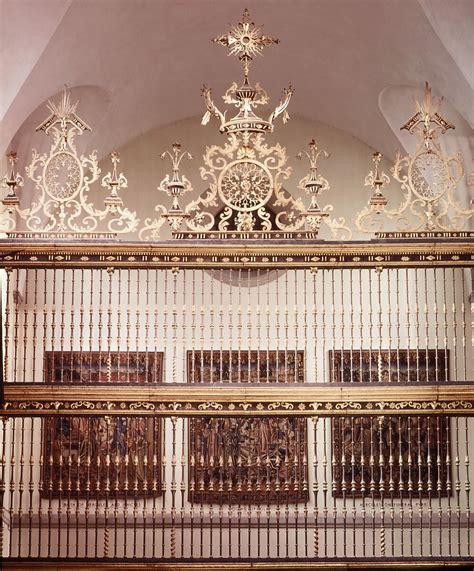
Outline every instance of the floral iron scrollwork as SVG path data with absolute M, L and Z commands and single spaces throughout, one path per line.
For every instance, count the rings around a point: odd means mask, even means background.
M 454 232 L 463 230 L 474 213 L 474 209 L 462 208 L 455 196 L 455 190 L 463 176 L 463 166 L 460 154 L 446 157 L 441 147 L 440 136 L 455 127 L 441 116 L 439 110 L 443 99 L 435 100 L 430 87 L 426 82 L 423 102 L 416 102 L 416 112 L 401 128 L 416 136 L 418 140 L 414 154 L 402 156 L 398 151 L 392 169 L 393 179 L 399 183 L 404 194 L 400 203 L 394 208 L 387 208 L 388 201 L 382 191 L 390 179 L 378 166 L 381 156 L 378 152 L 374 156 L 375 168 L 365 179 L 366 186 L 371 186 L 374 190 L 368 204 L 357 216 L 355 221 L 358 229 L 366 233 L 383 230 L 387 220 L 394 220 L 397 231 L 415 232 L 422 231 L 437 231 Z
M 92 130 L 76 113 L 78 102 L 72 103 L 69 92 L 65 89 L 59 102 L 48 101 L 49 117 L 35 129 L 54 136 L 49 153 L 39 154 L 34 148 L 31 163 L 26 168 L 26 175 L 34 183 L 39 195 L 31 200 L 29 207 L 21 208 L 20 199 L 15 193 L 15 189 L 22 186 L 23 180 L 12 171 L 4 183 L 9 189 L 9 193 L 2 201 L 7 216 L 3 226 L 12 231 L 16 227 L 17 219 L 24 219 L 28 231 L 49 234 L 84 234 L 100 232 L 99 223 L 109 215 L 106 232 L 117 233 L 128 233 L 137 229 L 138 221 L 135 213 L 124 207 L 117 191 L 127 187 L 127 182 L 123 174 L 117 174 L 118 154 L 112 153 L 113 170 L 103 178 L 102 185 L 109 188 L 110 194 L 104 201 L 105 208 L 98 210 L 90 200 L 90 186 L 99 179 L 100 173 L 96 150 L 87 156 L 78 154 L 75 144 L 75 137 Z M 10 154 L 10 164 L 14 164 L 14 155 Z

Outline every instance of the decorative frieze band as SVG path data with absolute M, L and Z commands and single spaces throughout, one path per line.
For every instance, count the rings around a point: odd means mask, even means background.
M 214 244 L 183 240 L 152 245 L 140 243 L 119 243 L 113 240 L 98 243 L 78 240 L 63 244 L 49 240 L 0 240 L 0 267 L 80 267 L 175 268 L 232 268 L 244 267 L 251 268 L 306 268 L 397 267 L 474 266 L 473 255 L 474 251 L 472 239 L 468 238 L 439 241 L 433 237 L 425 241 L 415 240 L 381 240 L 323 243 L 319 242 L 287 240 L 275 243 L 247 240 Z
M 437 414 L 474 415 L 474 383 L 449 383 L 445 385 L 405 386 L 401 392 L 399 386 L 346 386 L 334 388 L 323 384 L 307 384 L 303 387 L 271 387 L 270 391 L 259 387 L 245 388 L 236 386 L 228 387 L 204 386 L 164 386 L 157 388 L 114 386 L 113 393 L 108 387 L 100 386 L 77 387 L 40 384 L 26 384 L 5 386 L 5 398 L 0 413 L 4 416 L 37 416 L 62 414 L 73 415 L 99 415 L 210 416 L 322 416 L 410 414 L 415 415 Z

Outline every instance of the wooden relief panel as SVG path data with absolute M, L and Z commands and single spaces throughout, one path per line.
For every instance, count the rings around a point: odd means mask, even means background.
M 44 441 L 43 446 L 42 495 L 56 497 L 61 493 L 62 498 L 98 498 L 109 498 L 159 495 L 161 491 L 161 425 L 160 419 L 139 417 L 64 417 L 43 419 Z
M 154 495 L 161 494 L 161 420 L 155 418 L 106 416 L 106 410 L 103 417 L 55 417 L 43 419 L 43 442 L 42 495 L 56 497 L 82 498 L 87 497 L 95 498 Z M 47 383 L 94 384 L 145 384 L 162 382 L 163 352 L 57 352 L 45 353 L 45 379 Z
M 304 351 L 260 351 L 252 350 L 248 351 L 208 350 L 187 351 L 188 382 L 209 383 L 228 382 L 237 383 L 299 383 L 304 382 Z
M 377 499 L 382 491 L 386 497 L 392 491 L 395 497 L 407 497 L 409 492 L 427 497 L 431 493 L 433 497 L 448 495 L 449 418 L 445 417 L 414 416 L 410 417 L 399 416 L 395 417 L 352 417 L 332 419 L 333 494 L 338 497 L 349 495 L 370 495 L 372 489 Z M 447 350 L 400 350 L 329 351 L 331 382 L 372 382 L 387 381 L 390 377 L 393 382 L 428 382 L 448 379 L 449 354 Z
M 289 418 L 283 416 L 270 418 L 214 418 L 206 417 L 194 418 L 189 421 L 189 495 L 191 501 L 211 503 L 269 503 L 300 502 L 308 499 L 307 478 L 307 419 Z M 304 351 L 245 351 L 240 353 L 227 351 L 197 351 L 188 353 L 188 382 L 232 382 L 253 382 L 287 383 L 304 382 Z
M 45 383 L 71 383 L 75 384 L 86 383 L 96 384 L 105 383 L 133 383 L 138 384 L 161 383 L 163 374 L 163 352 L 111 352 L 105 351 L 83 352 L 79 351 L 69 352 L 56 351 L 56 352 L 45 352 Z

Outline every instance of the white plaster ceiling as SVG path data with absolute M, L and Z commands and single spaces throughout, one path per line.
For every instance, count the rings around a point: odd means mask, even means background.
M 67 85 L 72 89 L 80 85 L 81 106 L 78 113 L 95 129 L 89 140 L 89 148 L 99 148 L 101 156 L 146 131 L 202 112 L 204 107 L 200 92 L 203 83 L 210 85 L 217 101 L 233 80 L 241 80 L 240 66 L 236 58 L 228 58 L 225 48 L 212 44 L 210 38 L 227 31 L 229 22 L 235 25 L 240 19 L 244 7 L 248 7 L 255 24 L 264 24 L 264 33 L 280 39 L 281 43 L 265 50 L 264 58 L 257 58 L 251 70 L 251 79 L 260 81 L 277 104 L 282 88 L 291 82 L 296 91 L 289 110 L 291 114 L 317 120 L 346 131 L 391 157 L 399 145 L 398 136 L 379 107 L 379 95 L 390 86 L 421 87 L 426 79 L 432 84 L 434 93 L 443 96 L 471 130 L 474 125 L 473 70 L 474 0 L 225 0 L 0 0 L 0 29 L 1 47 L 0 152 L 4 152 L 14 144 L 19 145 L 27 130 L 34 129 L 33 119 L 46 117 L 48 111 L 37 108 Z M 406 101 L 406 119 L 412 113 L 412 101 Z M 91 102 L 97 101 L 97 109 L 86 103 L 90 87 Z

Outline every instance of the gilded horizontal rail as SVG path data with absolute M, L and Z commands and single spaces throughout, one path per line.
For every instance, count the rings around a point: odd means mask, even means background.
M 402 385 L 395 383 L 374 386 L 360 384 L 337 386 L 326 384 L 306 384 L 302 386 L 258 386 L 174 385 L 154 387 L 138 386 L 103 386 L 52 385 L 25 383 L 11 385 L 7 383 L 4 387 L 4 400 L 0 413 L 4 416 L 38 416 L 63 414 L 86 415 L 217 416 L 332 416 L 357 415 L 425 415 L 429 414 L 474 415 L 474 383 L 455 383 L 423 385 Z
M 147 268 L 187 267 L 200 268 L 306 268 L 394 267 L 473 266 L 474 241 L 468 238 L 439 241 L 435 239 L 425 240 L 380 240 L 341 242 L 301 241 L 266 242 L 249 240 L 232 243 L 207 243 L 182 240 L 155 244 L 147 244 L 142 242 L 90 241 L 77 240 L 64 243 L 47 240 L 0 240 L 0 267 L 73 267 L 94 268 L 106 267 Z
M 34 569 L 81 571 L 92 568 L 101 571 L 112 571 L 116 570 L 131 571 L 154 570 L 183 571 L 234 570 L 238 571 L 255 570 L 275 570 L 286 571 L 318 569 L 409 569 L 462 568 L 471 569 L 474 562 L 472 558 L 433 558 L 427 559 L 411 558 L 386 558 L 369 560 L 367 559 L 338 561 L 333 559 L 322 559 L 318 561 L 291 561 L 271 560 L 266 562 L 241 560 L 237 561 L 230 561 L 222 560 L 216 561 L 184 562 L 169 561 L 153 562 L 131 562 L 123 561 L 103 563 L 95 561 L 69 562 L 42 561 L 34 560 L 22 562 L 5 560 L 3 569 L 32 569 L 31 564 L 34 563 Z

